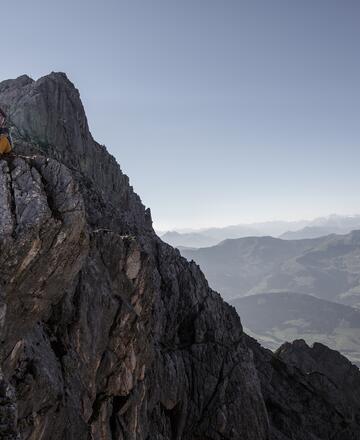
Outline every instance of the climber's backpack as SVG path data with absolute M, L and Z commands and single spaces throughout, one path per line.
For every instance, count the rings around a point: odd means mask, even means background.
M 0 154 L 6 154 L 11 152 L 12 148 L 12 142 L 11 135 L 8 128 L 0 128 Z

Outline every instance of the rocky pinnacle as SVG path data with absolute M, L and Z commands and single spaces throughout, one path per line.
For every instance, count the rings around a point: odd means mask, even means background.
M 239 316 L 209 286 L 198 266 L 183 259 L 178 251 L 162 242 L 153 231 L 150 210 L 144 207 L 113 157 L 92 138 L 78 91 L 63 73 L 53 73 L 36 81 L 26 76 L 0 83 L 0 104 L 10 115 L 16 147 L 14 155 L 0 157 L 0 314 L 1 336 L 0 411 L 0 438 L 26 440 L 151 440 L 155 439 L 262 440 L 355 440 L 360 438 L 359 399 L 343 387 L 360 387 L 359 371 L 338 353 L 290 345 L 274 355 L 243 334 Z M 324 355 L 327 363 L 336 358 L 336 371 L 324 368 Z M 343 377 L 349 369 L 352 383 L 344 385 Z

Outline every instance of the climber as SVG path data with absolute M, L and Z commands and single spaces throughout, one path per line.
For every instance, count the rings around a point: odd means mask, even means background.
M 8 153 L 12 152 L 11 151 L 13 146 L 9 128 L 7 122 L 7 117 L 5 112 L 0 108 L 0 155 Z

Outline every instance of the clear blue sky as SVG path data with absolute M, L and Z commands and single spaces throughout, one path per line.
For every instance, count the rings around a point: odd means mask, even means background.
M 25 0 L 3 3 L 1 78 L 15 77 L 25 73 L 37 78 L 51 71 L 65 71 L 80 90 L 94 137 L 113 153 L 147 206 L 151 207 L 156 227 L 161 228 L 221 225 L 259 220 L 308 218 L 332 213 L 359 213 L 360 173 L 360 0 L 142 0 L 77 1 Z

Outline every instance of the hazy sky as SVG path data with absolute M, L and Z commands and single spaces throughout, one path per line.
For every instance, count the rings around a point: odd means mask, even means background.
M 51 71 L 65 71 L 80 90 L 94 137 L 114 154 L 145 204 L 151 208 L 157 228 L 221 225 L 259 220 L 307 218 L 332 213 L 358 213 L 360 186 L 360 0 L 145 0 L 141 1 L 41 0 L 3 2 L 1 79 L 15 77 L 25 73 L 37 78 Z

